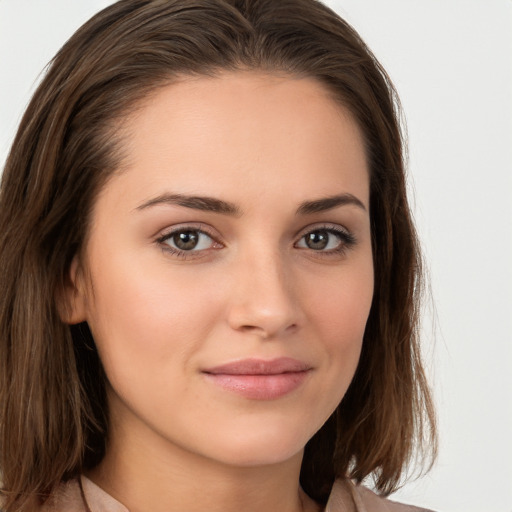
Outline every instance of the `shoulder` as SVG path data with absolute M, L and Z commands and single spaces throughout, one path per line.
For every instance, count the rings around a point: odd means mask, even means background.
M 85 476 L 81 476 L 80 478 L 61 484 L 48 501 L 39 512 L 128 512 L 127 508 L 108 494 Z
M 360 509 L 363 511 L 374 512 L 397 512 L 433 512 L 433 511 L 423 508 L 396 502 L 383 497 L 376 494 L 367 488 L 361 485 L 357 486 L 354 485 L 354 493 L 357 500 L 357 496 L 365 508 Z
M 49 500 L 45 503 L 41 509 L 41 512 L 87 512 L 84 503 L 80 486 L 78 480 L 72 480 L 68 482 L 63 483 L 56 489 Z
M 378 495 L 362 485 L 356 485 L 351 481 L 347 479 L 340 479 L 335 482 L 327 505 L 326 512 L 340 512 L 352 508 L 353 512 L 433 512 L 424 508 L 398 503 Z
M 32 500 L 25 504 L 23 510 L 28 510 L 36 512 L 88 512 L 84 504 L 82 493 L 79 482 L 75 479 L 61 484 L 54 490 L 49 498 L 41 505 L 37 499 Z M 3 512 L 2 501 L 0 498 L 0 512 Z

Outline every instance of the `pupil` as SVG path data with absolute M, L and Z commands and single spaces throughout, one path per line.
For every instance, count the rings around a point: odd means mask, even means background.
M 310 249 L 318 250 L 323 249 L 327 246 L 328 242 L 328 233 L 325 231 L 316 231 L 318 232 L 311 233 L 307 235 L 306 244 Z
M 186 231 L 174 235 L 173 241 L 178 248 L 182 250 L 190 250 L 195 248 L 198 243 L 198 239 L 199 237 L 197 232 L 191 231 Z

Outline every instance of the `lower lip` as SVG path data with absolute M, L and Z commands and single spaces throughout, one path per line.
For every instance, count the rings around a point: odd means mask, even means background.
M 249 399 L 258 400 L 274 400 L 289 394 L 298 388 L 308 376 L 309 371 L 302 371 L 298 372 L 294 372 L 278 374 L 252 375 L 212 374 L 204 373 L 205 377 L 210 381 L 223 388 Z

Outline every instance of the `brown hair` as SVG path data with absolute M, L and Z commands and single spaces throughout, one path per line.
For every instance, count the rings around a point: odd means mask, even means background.
M 420 358 L 418 328 L 422 275 L 419 248 L 407 200 L 397 96 L 388 76 L 355 31 L 333 11 L 313 0 L 122 0 L 100 12 L 75 33 L 57 54 L 22 119 L 5 167 L 0 194 L 0 453 L 5 512 L 21 509 L 34 495 L 44 500 L 59 483 L 95 466 L 104 456 L 108 428 L 105 377 L 87 325 L 67 326 L 60 320 L 56 295 L 66 282 L 72 258 L 83 248 L 88 230 L 89 214 L 98 191 L 122 161 L 122 139 L 117 131 L 131 109 L 152 92 L 182 74 L 214 74 L 221 70 L 254 69 L 316 78 L 354 115 L 364 135 L 370 171 L 370 203 L 375 275 L 375 290 L 358 369 L 350 387 L 337 410 L 306 446 L 300 483 L 312 498 L 324 503 L 335 478 L 346 475 L 359 481 L 372 474 L 377 489 L 385 495 L 397 488 L 416 447 L 435 449 L 435 426 L 433 409 Z

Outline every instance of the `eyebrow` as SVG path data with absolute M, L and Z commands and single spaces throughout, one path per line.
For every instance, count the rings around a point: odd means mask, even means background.
M 202 211 L 214 212 L 231 216 L 241 216 L 242 212 L 236 204 L 215 198 L 206 196 L 192 196 L 180 194 L 168 194 L 166 193 L 149 200 L 138 206 L 135 210 L 143 210 L 154 206 L 163 205 L 175 205 Z M 351 194 L 347 193 L 340 194 L 310 201 L 306 201 L 300 204 L 296 212 L 297 215 L 306 215 L 330 210 L 340 206 L 353 205 L 365 211 L 367 210 L 364 205 L 358 198 Z
M 366 211 L 366 208 L 362 202 L 358 198 L 353 195 L 348 193 L 345 193 L 315 200 L 303 202 L 297 210 L 297 214 L 304 215 L 331 210 L 340 206 L 353 205 L 365 211 Z
M 142 204 L 135 209 L 142 210 L 158 205 L 175 205 L 198 210 L 218 213 L 233 216 L 241 216 L 241 211 L 235 204 L 222 200 L 210 197 L 202 196 L 191 196 L 179 194 L 162 194 Z

